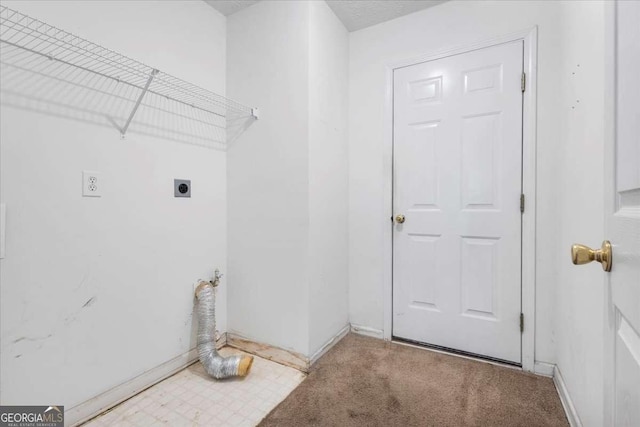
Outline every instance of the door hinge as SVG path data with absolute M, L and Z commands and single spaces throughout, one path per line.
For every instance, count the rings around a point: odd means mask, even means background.
M 520 329 L 521 334 L 524 330 L 524 314 L 522 313 L 520 313 L 520 324 L 519 322 Z
M 523 72 L 521 76 L 521 91 L 524 92 L 525 92 L 526 86 L 526 74 Z
M 525 195 L 523 194 L 521 194 L 520 199 L 520 209 L 521 213 L 524 213 L 525 209 Z

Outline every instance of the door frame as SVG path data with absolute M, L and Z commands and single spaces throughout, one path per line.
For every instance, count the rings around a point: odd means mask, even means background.
M 605 68 L 605 85 L 604 144 L 604 221 L 603 225 L 605 236 L 609 236 L 608 223 L 608 216 L 614 214 L 615 198 L 615 178 L 612 180 L 613 186 L 607 184 L 609 176 L 615 177 L 616 118 L 617 86 L 616 70 L 617 30 L 617 1 L 605 2 L 604 8 L 605 28 L 604 50 L 605 54 L 604 62 Z M 615 390 L 615 350 L 616 327 L 618 321 L 617 314 L 611 310 L 612 302 L 612 294 L 609 274 L 604 274 L 603 283 L 603 322 L 604 326 L 603 331 L 603 420 L 605 425 L 613 425 L 614 420 L 615 402 L 614 396 Z
M 386 214 L 383 220 L 383 248 L 384 252 L 383 279 L 383 339 L 392 340 L 393 294 L 393 222 L 389 220 L 393 215 L 393 102 L 394 70 L 400 68 L 519 40 L 524 42 L 524 61 L 523 68 L 526 75 L 526 88 L 523 99 L 523 117 L 522 186 L 526 201 L 525 211 L 522 217 L 522 255 L 521 310 L 525 318 L 524 330 L 521 335 L 522 370 L 534 373 L 535 363 L 535 299 L 536 275 L 536 197 L 537 85 L 537 26 L 528 29 L 474 43 L 444 49 L 402 61 L 386 64 L 386 80 L 384 132 L 384 167 L 383 210 Z

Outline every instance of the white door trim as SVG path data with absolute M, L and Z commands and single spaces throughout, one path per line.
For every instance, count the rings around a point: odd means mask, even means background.
M 605 2 L 605 43 L 604 47 L 605 55 L 604 61 L 605 67 L 605 92 L 604 137 L 605 141 L 604 148 L 604 180 L 608 176 L 615 176 L 616 109 L 616 12 L 617 2 Z M 611 308 L 609 280 L 606 273 L 603 277 L 603 286 L 605 290 L 603 294 L 603 325 L 603 391 L 603 424 L 608 425 L 614 425 L 614 404 L 615 384 L 614 371 L 609 368 L 615 364 L 615 355 L 612 350 L 615 345 L 615 338 L 614 327 L 616 320 Z M 613 203 L 611 199 L 615 196 L 615 190 L 605 185 L 604 198 L 605 211 L 604 224 L 605 237 L 609 231 L 607 227 L 607 216 Z
M 392 238 L 393 178 L 393 75 L 395 69 L 505 43 L 520 40 L 524 41 L 524 68 L 526 75 L 526 89 L 523 100 L 523 192 L 526 198 L 526 205 L 522 225 L 522 310 L 525 320 L 525 326 L 522 335 L 522 369 L 533 373 L 535 358 L 535 300 L 536 248 L 535 243 L 536 221 L 536 165 L 537 47 L 537 26 L 529 29 L 467 45 L 450 48 L 399 62 L 390 63 L 386 67 L 386 81 L 384 135 L 384 211 L 383 226 L 384 268 L 383 336 L 385 340 L 392 340 L 392 305 L 393 301 L 392 274 L 393 259 L 392 254 L 393 242 Z

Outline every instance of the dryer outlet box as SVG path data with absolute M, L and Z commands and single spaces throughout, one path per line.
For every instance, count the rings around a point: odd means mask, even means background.
M 174 197 L 182 197 L 191 198 L 191 181 L 182 179 L 174 179 Z

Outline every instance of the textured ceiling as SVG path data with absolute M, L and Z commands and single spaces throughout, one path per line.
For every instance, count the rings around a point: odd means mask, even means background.
M 349 31 L 355 31 L 364 28 L 421 10 L 444 2 L 444 0 L 396 0 L 384 1 L 380 0 L 376 1 L 370 0 L 328 0 L 327 3 Z
M 349 31 L 354 31 L 383 22 L 427 8 L 442 3 L 447 0 L 327 0 L 327 3 Z M 257 3 L 257 1 L 249 0 L 206 0 L 204 1 L 226 16 L 230 15 L 238 11 Z
M 254 4 L 258 2 L 257 0 L 253 1 L 254 0 L 203 0 L 224 15 L 227 16 L 239 11 Z

